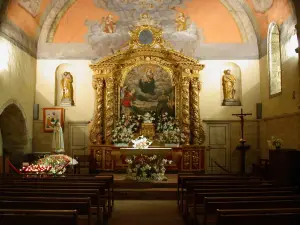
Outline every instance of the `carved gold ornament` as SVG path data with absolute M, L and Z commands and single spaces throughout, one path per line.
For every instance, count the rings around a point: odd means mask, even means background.
M 136 29 L 130 32 L 131 39 L 127 45 L 117 53 L 111 56 L 106 57 L 99 62 L 90 66 L 94 73 L 93 80 L 93 84 L 96 94 L 95 111 L 90 137 L 91 144 L 99 144 L 99 137 L 102 142 L 110 145 L 112 132 L 115 124 L 119 119 L 120 115 L 120 91 L 123 86 L 125 78 L 130 71 L 136 67 L 142 65 L 159 66 L 169 74 L 171 79 L 172 85 L 175 89 L 175 113 L 176 117 L 181 123 L 182 129 L 186 137 L 185 144 L 203 144 L 205 136 L 201 123 L 200 113 L 199 109 L 200 103 L 199 97 L 200 89 L 200 82 L 199 80 L 200 72 L 205 65 L 199 64 L 197 60 L 186 56 L 170 47 L 165 41 L 162 36 L 162 31 L 160 28 L 148 25 L 136 26 Z M 141 33 L 146 31 L 145 36 L 149 35 L 149 39 L 145 38 L 144 42 L 141 42 Z

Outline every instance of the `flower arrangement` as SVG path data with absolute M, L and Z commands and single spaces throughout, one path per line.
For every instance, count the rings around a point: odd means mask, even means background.
M 162 143 L 175 144 L 179 144 L 184 142 L 186 137 L 185 136 L 181 131 L 179 123 L 174 117 L 168 116 L 167 112 L 160 117 L 158 121 L 156 130 L 161 134 L 159 137 L 159 141 Z
M 120 143 L 124 143 L 129 144 L 133 137 L 133 133 L 138 130 L 139 126 L 139 123 L 136 117 L 130 116 L 121 115 L 121 117 L 120 121 L 118 121 L 115 128 L 112 132 L 112 142 L 116 144 Z
M 64 173 L 66 171 L 66 167 L 69 165 L 74 165 L 78 163 L 76 160 L 66 155 L 60 154 L 56 154 L 58 155 L 50 155 L 40 159 L 36 162 L 26 167 L 23 167 L 23 168 L 19 170 L 24 173 L 46 174 L 60 175 Z
M 278 148 L 282 148 L 281 147 L 283 140 L 278 138 L 274 136 L 271 137 L 271 142 L 274 147 L 278 149 Z
M 152 143 L 152 142 L 147 139 L 147 138 L 143 136 L 140 136 L 134 140 L 132 140 L 133 146 L 134 148 L 141 149 L 145 149 L 149 147 Z
M 148 112 L 146 113 L 142 116 L 144 124 L 145 123 L 153 123 L 155 120 L 155 113 L 152 113 L 152 114 Z
M 133 156 L 129 158 L 125 159 L 128 164 L 128 168 L 127 170 L 129 179 L 133 179 L 141 181 L 161 180 L 165 180 L 167 179 L 164 174 L 166 170 L 165 167 L 166 164 L 171 164 L 172 162 L 173 161 L 169 160 L 156 156 L 157 155 L 150 156 L 144 155 L 142 154 L 138 156 Z

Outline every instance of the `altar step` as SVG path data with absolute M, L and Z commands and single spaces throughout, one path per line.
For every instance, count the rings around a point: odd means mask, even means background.
M 176 200 L 177 192 L 177 188 L 147 188 L 141 189 L 142 188 L 127 189 L 123 189 L 118 188 L 114 189 L 114 195 L 116 200 Z

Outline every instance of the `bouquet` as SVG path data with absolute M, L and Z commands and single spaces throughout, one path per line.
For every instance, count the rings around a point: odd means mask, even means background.
M 137 130 L 139 126 L 139 122 L 138 121 L 135 117 L 129 116 L 121 115 L 121 118 L 119 122 L 118 121 L 115 128 L 112 132 L 112 142 L 116 144 L 117 143 L 124 143 L 128 144 L 132 139 L 133 137 L 133 133 Z
M 274 147 L 276 148 L 280 148 L 282 144 L 283 141 L 280 139 L 274 136 L 271 137 L 271 142 Z
M 184 142 L 186 137 L 185 136 L 183 132 L 181 132 L 180 126 L 178 121 L 173 117 L 167 115 L 169 114 L 165 113 L 159 119 L 159 120 L 157 124 L 157 131 L 162 134 L 159 137 L 159 141 L 163 143 L 174 144 L 179 144 Z
M 137 139 L 133 140 L 132 139 L 133 145 L 133 147 L 139 149 L 145 149 L 149 147 L 152 143 L 152 142 L 147 139 L 147 138 L 143 136 L 139 136 Z
M 167 178 L 164 176 L 165 170 L 166 172 L 165 166 L 166 164 L 170 164 L 173 162 L 170 160 L 168 160 L 155 155 L 151 156 L 143 155 L 142 154 L 138 156 L 134 156 L 126 159 L 126 161 L 128 164 L 128 171 L 129 178 L 132 178 L 140 180 L 164 180 Z M 132 173 L 135 173 L 136 175 L 135 177 L 131 177 Z

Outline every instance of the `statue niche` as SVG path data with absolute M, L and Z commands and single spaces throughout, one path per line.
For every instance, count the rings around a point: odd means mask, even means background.
M 222 86 L 223 100 L 222 105 L 225 106 L 237 106 L 241 105 L 240 99 L 241 93 L 240 71 L 239 67 L 235 64 L 231 64 L 230 69 L 225 69 L 223 72 L 221 80 Z
M 74 105 L 73 92 L 74 94 L 73 85 L 73 77 L 70 72 L 65 72 L 62 74 L 61 83 L 62 95 L 61 102 L 61 106 L 72 106 Z

